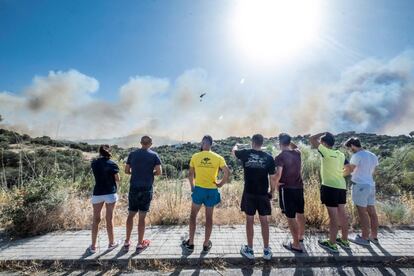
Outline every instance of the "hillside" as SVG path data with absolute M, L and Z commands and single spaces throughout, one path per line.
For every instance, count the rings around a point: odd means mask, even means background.
M 25 134 L 21 134 L 11 131 L 0 129 L 1 169 L 1 185 L 10 186 L 17 185 L 40 175 L 47 175 L 53 173 L 73 181 L 79 180 L 90 181 L 91 177 L 89 165 L 89 160 L 96 155 L 98 145 L 93 145 L 83 142 L 59 141 L 46 136 L 33 138 Z M 351 136 L 358 136 L 362 141 L 365 147 L 379 155 L 381 161 L 381 165 L 378 171 L 377 181 L 390 193 L 396 193 L 402 186 L 404 190 L 413 190 L 414 170 L 414 138 L 405 135 L 395 136 L 380 135 L 364 133 L 347 132 L 336 135 L 337 142 L 336 146 L 348 154 L 340 145 Z M 182 178 L 186 176 L 191 155 L 199 150 L 198 143 L 187 143 L 154 147 L 162 159 L 164 168 L 164 176 L 170 178 Z M 250 142 L 250 137 L 229 137 L 225 139 L 215 141 L 213 150 L 224 156 L 233 173 L 232 178 L 237 180 L 242 178 L 241 166 L 230 154 L 232 146 L 237 143 L 246 144 Z M 316 162 L 311 165 L 313 172 L 317 170 L 319 165 L 313 151 L 309 151 L 307 135 L 294 137 L 294 141 L 303 147 L 305 158 L 304 163 Z M 124 148 L 114 145 L 113 150 L 118 161 L 122 163 L 133 148 Z M 265 138 L 266 151 L 274 155 L 277 154 L 277 137 Z M 388 186 L 387 183 L 394 182 Z

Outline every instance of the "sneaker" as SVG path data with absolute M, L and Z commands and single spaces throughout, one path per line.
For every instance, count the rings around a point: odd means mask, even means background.
M 318 244 L 323 248 L 326 249 L 332 253 L 339 253 L 337 245 L 332 243 L 328 240 L 318 240 Z
M 369 246 L 370 245 L 370 241 L 367 239 L 361 238 L 363 237 L 358 234 L 353 241 L 355 243 L 359 245 L 365 246 Z
M 95 254 L 96 252 L 96 247 L 94 247 L 91 245 L 87 248 L 87 252 L 90 254 Z
M 379 243 L 379 242 L 378 238 L 369 238 L 369 241 L 373 243 L 378 245 Z
M 253 259 L 255 258 L 253 249 L 246 245 L 242 245 L 241 249 L 240 250 L 240 254 L 245 257 L 251 260 L 255 260 Z
M 119 244 L 118 242 L 113 242 L 115 243 L 111 244 L 108 245 L 108 249 L 106 250 L 110 251 L 116 248 Z
M 347 240 L 345 240 L 341 238 L 337 238 L 336 240 L 337 244 L 344 248 L 345 249 L 350 249 L 350 242 Z
M 137 244 L 136 248 L 136 252 L 139 253 L 143 251 L 147 248 L 148 248 L 150 244 L 150 240 L 146 239 L 145 239 L 141 242 L 143 243 Z
M 130 248 L 131 242 L 127 242 L 125 241 L 123 246 L 123 250 L 127 252 L 128 252 Z
M 189 252 L 193 252 L 194 248 L 194 244 L 190 245 L 189 242 L 189 240 L 183 240 L 182 243 L 182 247 L 183 247 Z
M 208 253 L 210 250 L 212 246 L 212 242 L 210 241 L 209 240 L 207 246 L 203 246 L 203 253 Z
M 267 261 L 271 260 L 273 255 L 271 248 L 272 247 L 266 247 L 268 248 L 264 248 L 263 253 L 263 259 Z

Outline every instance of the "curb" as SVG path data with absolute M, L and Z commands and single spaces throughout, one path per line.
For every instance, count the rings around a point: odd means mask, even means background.
M 377 265 L 380 264 L 384 266 L 395 266 L 414 265 L 414 256 L 319 256 L 273 257 L 271 261 L 263 261 L 260 257 L 254 261 L 248 260 L 240 256 L 241 257 L 181 258 L 159 258 L 161 259 L 147 258 L 115 259 L 66 259 L 62 260 L 52 259 L 26 259 L 0 260 L 0 269 L 11 268 L 18 268 L 34 266 L 40 268 L 56 269 L 61 268 L 88 268 L 105 267 L 134 268 L 150 270 L 157 270 L 161 268 L 182 267 L 188 268 L 197 267 L 240 267 L 240 265 L 265 265 L 286 267 L 305 266 L 314 266 L 321 267 L 334 265 L 363 266 Z

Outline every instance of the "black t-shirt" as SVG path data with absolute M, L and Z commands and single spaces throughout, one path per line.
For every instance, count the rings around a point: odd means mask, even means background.
M 119 172 L 119 168 L 116 163 L 109 159 L 104 157 L 99 158 L 92 161 L 91 166 L 95 179 L 95 184 L 93 192 L 93 195 L 103 195 L 116 193 L 117 189 L 114 175 Z
M 274 161 L 271 155 L 262 151 L 258 151 L 253 149 L 247 149 L 235 151 L 236 157 L 242 161 L 242 165 L 244 169 L 244 179 L 245 183 L 244 192 L 249 194 L 262 195 L 267 195 L 269 188 L 269 183 L 268 176 L 275 174 L 275 166 Z
M 275 159 L 275 163 L 276 167 L 281 167 L 283 168 L 281 177 L 279 182 L 285 184 L 285 188 L 299 189 L 303 189 L 303 183 L 301 175 L 301 154 L 299 150 L 283 150 Z
M 152 191 L 153 187 L 154 177 L 154 170 L 157 165 L 161 165 L 161 161 L 157 153 L 149 149 L 137 149 L 129 154 L 126 164 L 130 165 L 131 169 L 130 188 L 137 188 L 146 191 Z

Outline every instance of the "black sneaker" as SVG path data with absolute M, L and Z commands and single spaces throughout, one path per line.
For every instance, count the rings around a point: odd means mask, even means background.
M 203 253 L 208 253 L 210 250 L 212 246 L 212 242 L 210 241 L 208 241 L 208 245 L 207 246 L 203 246 Z
M 183 240 L 182 243 L 182 245 L 187 251 L 192 252 L 194 249 L 194 244 L 190 245 L 189 242 L 189 240 Z

